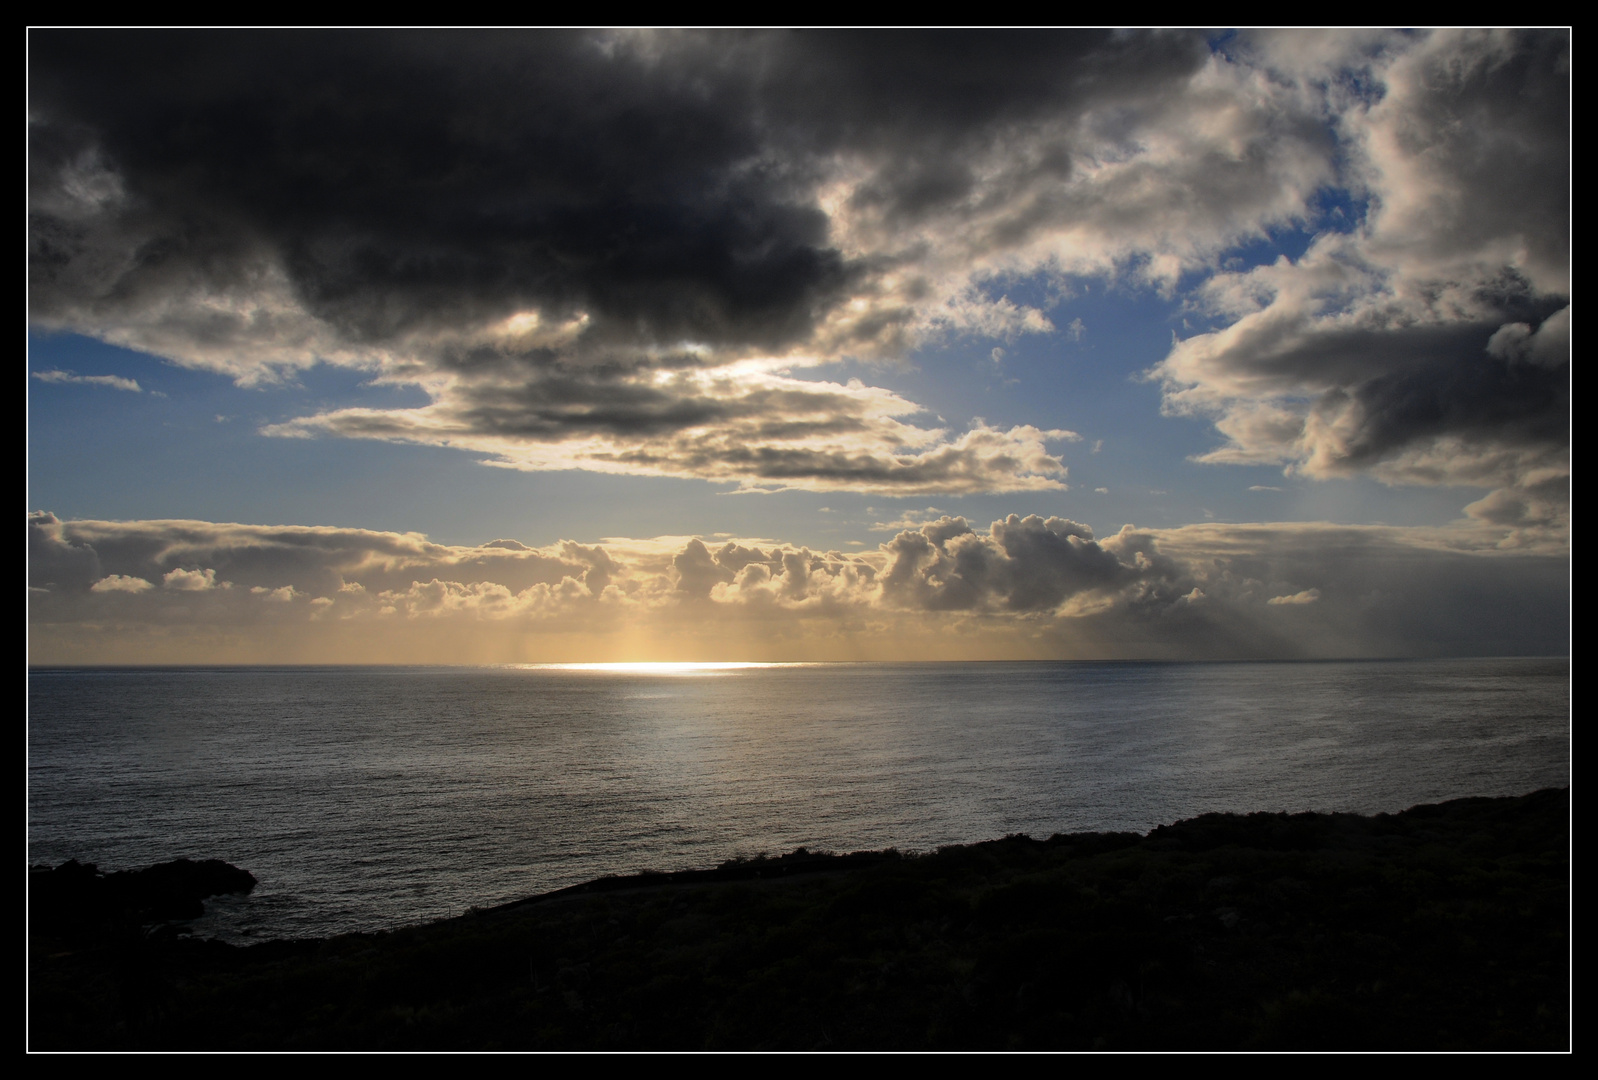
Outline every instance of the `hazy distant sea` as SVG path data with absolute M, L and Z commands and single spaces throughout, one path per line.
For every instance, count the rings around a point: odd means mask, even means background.
M 1390 811 L 1461 796 L 1517 794 L 1570 782 L 1568 661 L 1511 659 L 1418 662 L 790 665 L 657 671 L 554 668 L 350 668 L 36 669 L 29 673 L 29 863 L 80 859 L 110 871 L 181 857 L 223 858 L 261 879 L 250 898 L 213 901 L 197 931 L 232 940 L 367 930 L 447 916 L 619 872 L 711 866 L 729 857 L 809 849 L 924 849 L 1024 832 L 1138 830 L 1210 811 Z

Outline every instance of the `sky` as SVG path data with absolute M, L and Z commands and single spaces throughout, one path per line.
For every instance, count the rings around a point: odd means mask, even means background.
M 1278 659 L 1569 653 L 1570 119 L 1569 30 L 1513 31 L 31 31 L 29 35 L 28 544 L 30 663 L 507 663 L 714 660 Z

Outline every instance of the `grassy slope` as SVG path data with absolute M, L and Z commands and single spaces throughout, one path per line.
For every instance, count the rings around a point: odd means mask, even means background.
M 423 927 L 246 949 L 124 932 L 30 940 L 31 1048 L 797 1048 L 1187 1049 L 1264 1048 L 1566 1049 L 1569 1036 L 1568 790 L 1515 798 L 1462 800 L 1391 815 L 1210 815 L 1149 833 L 1012 838 L 915 857 L 800 857 L 735 864 L 705 873 L 615 880 Z

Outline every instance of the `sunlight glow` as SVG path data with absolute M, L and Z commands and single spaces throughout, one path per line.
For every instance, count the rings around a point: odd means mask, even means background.
M 807 663 L 728 662 L 612 662 L 608 663 L 577 663 L 513 664 L 504 666 L 516 669 L 541 670 L 589 671 L 603 673 L 668 675 L 677 676 L 710 675 L 741 669 L 815 666 Z

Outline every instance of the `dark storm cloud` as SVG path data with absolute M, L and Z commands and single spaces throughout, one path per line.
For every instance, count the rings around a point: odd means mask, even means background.
M 1260 397 L 1275 394 L 1311 397 L 1305 424 L 1311 433 L 1314 467 L 1325 472 L 1362 472 L 1399 457 L 1406 450 L 1451 437 L 1474 447 L 1497 447 L 1502 453 L 1546 457 L 1562 452 L 1568 444 L 1569 374 L 1568 345 L 1553 363 L 1530 362 L 1488 347 L 1494 336 L 1529 324 L 1508 321 L 1527 317 L 1539 330 L 1564 309 L 1561 299 L 1507 306 L 1491 318 L 1416 325 L 1397 317 L 1372 325 L 1316 325 L 1306 319 L 1235 339 L 1224 356 L 1224 376 Z M 1434 466 L 1433 482 L 1466 481 L 1471 467 L 1484 469 L 1479 479 L 1493 479 L 1497 466 L 1473 466 L 1463 455 L 1453 455 Z
M 959 156 L 1011 124 L 1107 95 L 1132 94 L 1191 71 L 1206 55 L 1197 40 L 1149 35 L 889 33 L 626 35 L 573 32 L 37 32 L 31 34 L 35 307 L 43 316 L 66 315 L 86 305 L 137 304 L 175 288 L 247 278 L 263 255 L 278 257 L 306 310 L 356 341 L 381 342 L 420 328 L 473 325 L 534 305 L 552 316 L 579 309 L 594 317 L 593 338 L 671 342 L 681 338 L 774 347 L 805 337 L 818 314 L 843 295 L 851 270 L 828 242 L 828 221 L 810 197 L 829 155 L 859 149 L 884 160 L 880 177 L 859 197 L 911 217 L 965 196 Z M 91 245 L 81 219 L 97 206 L 131 250 L 118 274 L 79 264 Z M 105 193 L 79 193 L 97 175 Z
M 840 260 L 824 248 L 825 219 L 791 200 L 781 168 L 747 169 L 759 146 L 748 122 L 747 78 L 696 83 L 684 72 L 654 70 L 582 34 L 271 32 L 102 33 L 48 32 L 33 36 L 34 113 L 46 137 L 35 166 L 58 173 L 95 154 L 124 178 L 127 228 L 143 235 L 137 260 L 114 289 L 136 293 L 203 265 L 205 275 L 239 273 L 263 246 L 279 255 L 308 311 L 357 340 L 382 341 L 409 330 L 490 320 L 532 300 L 552 308 L 580 307 L 668 341 L 683 334 L 765 342 L 803 331 L 810 309 L 838 285 Z M 34 281 L 43 310 L 74 301 L 71 279 L 55 273 L 71 231 L 48 217 L 37 227 L 47 238 Z
M 1480 348 L 1484 328 L 1466 325 L 1441 334 L 1390 334 L 1379 344 L 1372 342 L 1367 356 L 1406 349 L 1409 371 L 1395 363 L 1393 373 L 1377 375 L 1331 394 L 1316 406 L 1319 413 L 1352 412 L 1356 418 L 1337 465 L 1350 471 L 1373 466 L 1418 443 L 1451 436 L 1474 446 L 1500 445 L 1506 452 L 1552 457 L 1568 443 L 1569 365 L 1551 369 L 1527 364 L 1502 364 Z M 1443 338 L 1435 352 L 1429 343 L 1413 338 Z M 1358 347 L 1360 342 L 1334 341 L 1333 347 Z M 1455 479 L 1444 469 L 1433 480 Z

